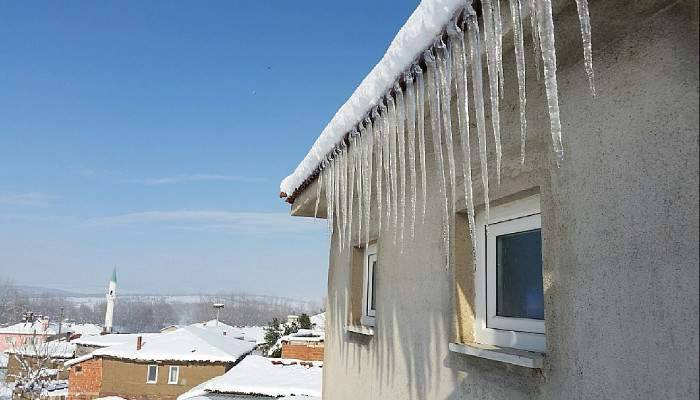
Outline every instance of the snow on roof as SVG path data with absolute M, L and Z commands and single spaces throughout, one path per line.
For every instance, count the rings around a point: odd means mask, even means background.
M 310 396 L 321 397 L 322 375 L 321 363 L 305 363 L 306 366 L 299 364 L 291 365 L 291 360 L 287 360 L 287 366 L 281 363 L 273 364 L 276 360 L 254 355 L 249 355 L 225 374 L 214 378 L 199 385 L 178 397 L 178 400 L 201 399 L 213 393 L 222 394 L 243 394 L 269 396 Z
M 0 334 L 24 334 L 31 335 L 29 334 L 46 335 L 55 335 L 57 332 L 57 326 L 53 323 L 49 323 L 45 321 L 35 321 L 30 323 L 26 322 L 23 322 L 12 325 L 6 327 L 0 328 Z
M 9 354 L 15 354 L 27 356 L 35 356 L 66 359 L 67 358 L 73 358 L 75 354 L 76 345 L 72 343 L 64 341 L 51 341 L 34 345 L 28 344 L 18 348 L 4 351 Z
M 98 356 L 106 356 L 124 359 L 151 361 L 166 361 L 170 360 L 183 361 L 222 362 L 227 363 L 236 361 L 254 349 L 255 344 L 228 336 L 216 331 L 192 326 L 188 326 L 172 332 L 159 334 L 143 339 L 141 350 L 136 350 L 136 340 L 126 343 L 94 350 L 93 355 Z
M 64 363 L 64 367 L 69 367 L 73 365 L 81 363 L 85 361 L 93 358 L 93 355 L 94 354 L 90 353 L 88 354 L 68 360 Z
M 321 133 L 308 153 L 292 174 L 285 178 L 280 185 L 280 191 L 291 195 L 304 181 L 347 132 L 357 125 L 388 91 L 400 76 L 426 48 L 430 46 L 456 12 L 465 6 L 465 0 L 422 0 L 416 9 L 395 37 L 383 57 L 363 80 L 350 97 L 340 108 Z
M 325 329 L 326 316 L 325 311 L 324 313 L 320 313 L 312 316 L 311 315 L 310 320 L 315 330 L 317 330 L 324 331 Z
M 67 323 L 62 326 L 62 331 L 67 332 L 71 332 L 75 334 L 86 335 L 99 335 L 102 331 L 102 327 L 97 325 L 88 323 L 84 324 L 71 323 Z
M 81 336 L 80 338 L 74 339 L 70 342 L 80 345 L 98 347 L 106 347 L 128 343 L 135 343 L 137 336 L 142 336 L 144 340 L 159 334 L 157 333 L 137 333 L 135 334 L 117 334 L 95 335 Z
M 295 341 L 318 342 L 323 342 L 325 339 L 325 333 L 321 331 L 310 330 L 304 329 L 300 329 L 295 333 L 281 337 L 280 341 Z
M 265 328 L 257 326 L 246 326 L 242 327 L 236 326 L 232 326 L 223 322 L 219 321 L 217 326 L 217 320 L 212 320 L 205 322 L 192 324 L 191 326 L 202 327 L 206 329 L 212 329 L 221 331 L 238 338 L 258 344 L 265 343 L 264 337 L 265 335 Z

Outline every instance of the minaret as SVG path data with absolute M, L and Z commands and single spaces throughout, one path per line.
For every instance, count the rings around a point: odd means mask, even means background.
M 116 266 L 113 270 L 112 276 L 109 283 L 108 290 L 106 297 L 107 301 L 107 305 L 105 317 L 104 330 L 107 333 L 111 333 L 113 325 L 114 304 L 116 297 L 116 285 L 117 281 L 116 270 Z

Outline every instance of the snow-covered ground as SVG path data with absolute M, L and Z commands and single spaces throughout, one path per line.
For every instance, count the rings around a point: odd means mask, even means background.
M 15 384 L 9 384 L 5 382 L 6 369 L 0 367 L 0 400 L 10 400 L 12 397 L 12 391 Z

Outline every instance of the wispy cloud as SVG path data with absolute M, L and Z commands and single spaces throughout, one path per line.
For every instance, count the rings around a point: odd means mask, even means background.
M 0 204 L 22 206 L 48 206 L 55 197 L 46 193 L 38 192 L 26 192 L 24 193 L 18 193 L 0 194 Z
M 194 182 L 216 181 L 235 182 L 259 182 L 265 180 L 261 178 L 245 176 L 233 175 L 210 174 L 200 173 L 196 173 L 194 174 L 186 174 L 162 177 L 155 178 L 137 179 L 132 181 L 134 182 L 149 185 L 161 185 Z
M 86 225 L 93 227 L 119 227 L 145 225 L 161 226 L 170 229 L 208 231 L 235 231 L 255 233 L 279 233 L 313 231 L 318 231 L 325 225 L 319 221 L 291 217 L 285 213 L 234 212 L 217 210 L 181 210 L 177 211 L 151 211 L 130 213 L 113 216 L 93 218 L 86 221 Z

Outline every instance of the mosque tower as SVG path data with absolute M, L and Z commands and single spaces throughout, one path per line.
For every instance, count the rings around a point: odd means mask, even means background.
M 116 270 L 115 266 L 109 283 L 108 290 L 106 297 L 107 301 L 107 305 L 105 317 L 104 330 L 107 333 L 111 333 L 113 326 L 113 321 L 114 305 L 116 297 L 116 285 L 117 281 Z

